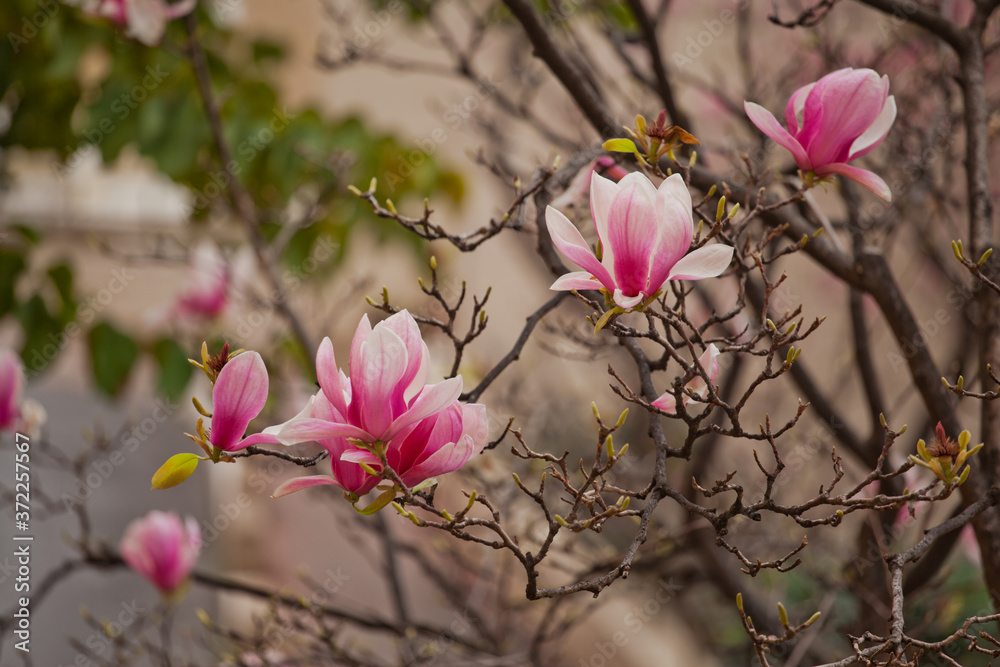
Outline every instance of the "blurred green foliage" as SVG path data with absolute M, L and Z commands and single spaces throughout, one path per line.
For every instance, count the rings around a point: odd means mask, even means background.
M 152 160 L 162 174 L 191 190 L 191 224 L 200 224 L 211 212 L 228 207 L 227 173 L 219 162 L 187 52 L 186 34 L 179 20 L 170 24 L 163 45 L 154 49 L 128 38 L 110 22 L 82 14 L 78 8 L 50 0 L 4 0 L 0 5 L 0 26 L 8 44 L 0 48 L 0 118 L 9 117 L 6 126 L 0 121 L 0 173 L 11 147 L 50 152 L 55 170 L 62 177 L 78 166 L 82 156 L 97 149 L 105 163 L 113 163 L 127 146 Z M 232 32 L 216 24 L 207 8 L 197 9 L 199 38 L 203 44 L 233 158 L 230 166 L 258 205 L 265 238 L 274 239 L 280 232 L 292 201 L 316 204 L 323 217 L 297 231 L 284 248 L 283 260 L 289 268 L 300 265 L 321 237 L 337 243 L 334 266 L 347 250 L 351 230 L 360 224 L 375 225 L 381 239 L 403 239 L 419 251 L 420 243 L 394 225 L 374 217 L 369 208 L 345 190 L 349 183 L 366 187 L 372 177 L 379 178 L 379 196 L 399 202 L 444 194 L 459 203 L 465 190 L 460 177 L 428 155 L 412 161 L 415 149 L 391 135 L 371 130 L 360 117 L 330 118 L 316 108 L 287 108 L 276 89 L 286 52 L 285 45 Z M 76 304 L 87 296 L 74 294 L 72 262 L 60 260 L 49 267 L 32 266 L 32 250 L 42 241 L 29 220 L 21 220 L 22 228 L 5 230 L 0 249 L 0 317 L 17 317 L 25 333 L 22 355 L 32 375 L 44 371 L 69 339 L 86 328 L 95 383 L 102 392 L 116 396 L 124 387 L 132 365 L 144 354 L 150 354 L 160 372 L 158 390 L 172 397 L 181 393 L 191 374 L 185 358 L 194 354 L 169 337 L 143 342 L 109 321 L 76 321 Z

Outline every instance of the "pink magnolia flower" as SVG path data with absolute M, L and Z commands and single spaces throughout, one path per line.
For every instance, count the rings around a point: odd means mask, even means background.
M 6 430 L 15 431 L 21 421 L 21 399 L 24 383 L 24 372 L 20 357 L 14 350 L 7 348 L 0 351 L 0 431 Z
M 429 371 L 429 354 L 414 318 L 405 310 L 372 327 L 366 315 L 361 320 L 353 340 L 349 364 L 350 378 L 337 368 L 331 339 L 325 337 L 317 354 L 316 367 L 321 390 L 311 398 L 303 411 L 288 422 L 263 430 L 285 445 L 316 441 L 330 452 L 332 475 L 297 478 L 280 486 L 273 495 L 277 497 L 315 485 L 336 485 L 356 495 L 364 495 L 382 480 L 365 472 L 359 462 L 380 471 L 382 465 L 372 449 L 381 447 L 390 466 L 410 488 L 432 477 L 459 469 L 486 445 L 488 432 L 485 405 L 459 403 L 458 398 L 462 391 L 462 377 L 451 378 L 436 384 L 426 384 Z
M 132 521 L 126 529 L 119 547 L 122 558 L 131 569 L 147 579 L 165 594 L 172 593 L 186 580 L 198 557 L 202 544 L 201 534 L 195 519 L 189 517 L 183 522 L 176 513 L 153 510 L 144 517 Z
M 219 372 L 213 388 L 213 410 L 207 444 L 227 452 L 238 451 L 255 444 L 276 443 L 275 437 L 261 433 L 244 438 L 248 424 L 262 411 L 267 399 L 269 383 L 267 371 L 260 354 L 256 352 L 243 352 L 227 361 Z
M 227 306 L 230 281 L 228 268 L 217 246 L 213 244 L 203 244 L 196 247 L 192 252 L 187 285 L 177 299 L 173 308 L 175 314 L 182 317 L 212 318 L 220 314 Z
M 720 352 L 714 344 L 710 344 L 698 360 L 698 365 L 706 374 L 713 385 L 715 385 L 720 369 L 718 359 Z M 691 400 L 687 393 L 689 391 L 700 398 L 704 398 L 708 392 L 708 386 L 703 377 L 699 373 L 686 384 L 682 396 L 683 405 L 687 406 Z M 674 413 L 676 409 L 676 398 L 669 390 L 650 404 L 667 413 Z
M 870 171 L 851 166 L 847 163 L 866 154 L 885 139 L 895 119 L 896 109 L 894 97 L 888 94 L 889 84 L 887 75 L 880 77 L 874 70 L 845 68 L 828 74 L 814 83 L 801 87 L 791 97 L 785 109 L 786 131 L 769 111 L 752 102 L 744 102 L 745 111 L 752 122 L 766 135 L 790 151 L 800 169 L 822 178 L 838 174 L 855 181 L 890 202 L 892 193 L 882 178 Z
M 149 46 L 156 46 L 163 37 L 167 22 L 190 13 L 197 4 L 197 0 L 184 0 L 172 6 L 163 0 L 91 0 L 85 6 L 85 12 L 107 18 L 119 25 L 127 28 L 126 34 Z
M 671 175 L 657 189 L 644 174 L 637 172 L 629 173 L 618 184 L 595 173 L 592 177 L 590 194 L 591 210 L 602 252 L 601 260 L 596 257 L 579 232 L 566 216 L 551 206 L 546 209 L 546 223 L 554 244 L 561 253 L 584 270 L 563 275 L 552 284 L 552 290 L 586 290 L 604 288 L 621 308 L 628 310 L 655 295 L 667 280 L 698 280 L 719 275 L 729 266 L 734 248 L 721 244 L 713 244 L 688 252 L 694 232 L 690 194 L 680 174 Z

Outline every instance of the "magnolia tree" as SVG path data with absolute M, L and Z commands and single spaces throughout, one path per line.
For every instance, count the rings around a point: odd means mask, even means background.
M 509 190 L 492 218 L 456 228 L 433 209 L 457 184 L 425 146 L 415 150 L 366 129 L 363 122 L 299 112 L 285 137 L 253 149 L 266 156 L 244 169 L 238 137 L 275 121 L 276 92 L 241 57 L 239 35 L 219 26 L 220 3 L 103 0 L 72 7 L 13 4 L 46 43 L 30 45 L 26 27 L 14 28 L 4 73 L 7 145 L 55 149 L 66 166 L 80 150 L 70 112 L 88 117 L 149 63 L 166 62 L 178 75 L 150 98 L 183 120 L 151 139 L 141 121 L 96 146 L 108 162 L 129 142 L 196 195 L 190 224 L 221 214 L 239 223 L 240 239 L 189 248 L 191 279 L 159 321 L 188 323 L 186 333 L 140 342 L 108 321 L 81 321 L 70 265 L 49 270 L 64 307 L 48 310 L 22 281 L 38 237 L 27 227 L 10 228 L 6 242 L 2 312 L 19 318 L 21 351 L 0 356 L 0 424 L 20 470 L 32 460 L 31 504 L 77 517 L 64 567 L 34 576 L 31 614 L 73 571 L 130 569 L 156 586 L 163 602 L 114 640 L 114 655 L 82 654 L 85 664 L 370 665 L 625 665 L 625 645 L 661 607 L 675 610 L 703 664 L 812 665 L 985 665 L 1000 654 L 1000 377 L 1000 290 L 991 258 L 996 165 L 998 0 L 843 0 L 743 2 L 460 0 L 321 3 L 334 31 L 316 45 L 316 67 L 331 71 L 364 66 L 451 79 L 474 91 L 476 104 L 445 113 L 464 117 L 479 146 L 469 178 L 493 180 Z M 199 414 L 173 450 L 155 452 L 150 503 L 216 465 L 252 469 L 256 460 L 278 462 L 287 475 L 267 488 L 272 503 L 305 502 L 351 509 L 358 528 L 379 543 L 390 606 L 370 613 L 334 596 L 320 601 L 250 583 L 198 562 L 207 549 L 196 516 L 180 517 L 165 503 L 117 535 L 97 534 L 85 502 L 60 505 L 58 490 L 40 480 L 50 467 L 79 472 L 109 445 L 101 436 L 72 457 L 46 435 L 45 408 L 25 397 L 25 376 L 36 376 L 40 325 L 86 329 L 97 386 L 113 394 L 139 355 L 153 354 L 162 372 L 160 390 L 189 397 Z M 282 268 L 309 253 L 332 228 L 350 248 L 347 229 L 366 224 L 412 240 L 428 263 L 419 283 L 425 297 L 406 303 L 389 283 L 347 340 L 328 337 L 287 297 Z M 488 258 L 504 237 L 551 281 L 551 292 L 524 320 L 485 308 L 506 282 L 472 295 L 457 270 L 462 253 Z M 44 81 L 87 48 L 101 48 L 112 58 L 99 92 L 70 82 L 47 138 L 37 127 Z M 261 288 L 282 326 L 275 343 L 244 350 L 211 329 L 220 312 L 254 306 Z M 252 625 L 239 626 L 181 606 L 191 587 L 268 601 Z M 26 648 L 28 624 L 15 599 L 2 620 L 5 661 Z M 403 54 L 381 34 L 398 16 L 397 34 L 412 34 L 439 52 L 425 61 Z M 622 624 L 609 628 L 591 616 L 614 595 L 639 597 Z M 3 480 L 9 520 L 27 520 L 28 489 L 21 477 Z M 436 591 L 435 605 L 472 619 L 456 630 L 413 600 L 415 585 Z M 297 397 L 270 380 L 290 366 L 313 389 Z M 518 359 L 533 347 L 569 362 L 528 367 Z M 486 328 L 502 328 L 508 349 L 476 350 Z M 519 385 L 562 393 L 558 400 L 517 399 Z M 335 275 L 308 277 L 330 294 L 350 292 Z M 208 380 L 192 397 L 186 355 Z M 253 43 L 254 62 L 280 57 L 279 47 Z M 317 526 L 318 538 L 332 549 L 344 538 Z M 597 642 L 569 642 L 581 624 Z M 578 407 L 593 400 L 592 418 L 580 425 Z

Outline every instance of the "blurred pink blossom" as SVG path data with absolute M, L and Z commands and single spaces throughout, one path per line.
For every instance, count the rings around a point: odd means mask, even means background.
M 119 547 L 122 558 L 131 569 L 147 579 L 165 594 L 171 594 L 185 581 L 196 562 L 202 545 L 201 535 L 196 520 L 189 517 L 183 522 L 176 513 L 153 510 L 144 517 L 132 521 L 126 529 Z
M 713 386 L 719 374 L 720 368 L 718 359 L 720 352 L 715 344 L 710 344 L 698 360 L 698 365 L 707 375 Z M 686 384 L 682 393 L 682 400 L 685 407 L 691 400 L 687 393 L 689 391 L 700 398 L 707 396 L 708 385 L 699 373 Z M 674 413 L 676 409 L 676 399 L 669 390 L 650 404 L 667 413 Z
M 24 372 L 20 357 L 13 349 L 5 348 L 0 351 L 0 431 L 7 430 L 12 431 L 17 429 L 21 419 L 21 399 L 24 383 Z
M 434 384 L 426 384 L 429 371 L 429 352 L 414 318 L 405 309 L 372 327 L 364 315 L 354 335 L 349 364 L 350 378 L 337 368 L 331 339 L 325 337 L 317 354 L 316 367 L 321 390 L 311 398 L 301 413 L 286 423 L 263 430 L 286 446 L 315 440 L 330 452 L 332 476 L 299 477 L 283 484 L 273 494 L 276 498 L 315 485 L 335 485 L 359 496 L 369 492 L 382 478 L 365 473 L 359 462 L 379 471 L 383 467 L 373 450 L 381 446 L 389 465 L 410 488 L 432 477 L 459 469 L 486 445 L 488 432 L 485 405 L 459 403 L 463 380 L 459 376 Z
M 887 75 L 880 77 L 874 70 L 845 68 L 826 75 L 814 83 L 801 87 L 792 95 L 785 109 L 786 131 L 769 111 L 752 102 L 744 102 L 745 111 L 752 122 L 766 135 L 790 151 L 800 169 L 822 178 L 838 174 L 855 181 L 890 202 L 893 194 L 882 178 L 870 171 L 846 164 L 868 153 L 885 139 L 895 119 L 896 109 L 894 97 L 888 94 L 889 84 Z
M 230 279 L 228 268 L 217 246 L 211 243 L 198 245 L 192 252 L 187 284 L 176 300 L 173 311 L 177 316 L 191 318 L 212 318 L 218 316 L 225 308 L 228 302 Z
M 667 280 L 698 280 L 719 275 L 728 267 L 733 255 L 733 247 L 715 243 L 689 252 L 694 231 L 690 194 L 680 174 L 671 175 L 657 189 L 643 173 L 629 173 L 618 184 L 594 172 L 592 176 L 590 195 L 592 215 L 600 241 L 601 259 L 595 256 L 578 230 L 566 216 L 550 205 L 546 212 L 546 223 L 554 244 L 561 253 L 584 270 L 563 275 L 550 288 L 554 290 L 586 290 L 604 288 L 622 309 L 631 309 L 658 293 Z
M 190 13 L 197 4 L 197 0 L 183 0 L 177 4 L 172 5 L 162 0 L 91 0 L 84 5 L 84 10 L 91 14 L 107 18 L 120 26 L 127 28 L 126 34 L 149 46 L 155 46 L 160 42 L 165 31 L 167 22 Z

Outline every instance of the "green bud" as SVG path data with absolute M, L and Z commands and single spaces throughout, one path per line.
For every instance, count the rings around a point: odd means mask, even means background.
M 960 261 L 964 260 L 964 255 L 962 246 L 962 242 L 959 240 L 952 240 L 952 246 L 953 252 L 957 259 Z
M 743 605 L 742 597 L 741 593 L 737 593 L 736 598 L 736 604 L 738 609 L 742 614 L 744 610 Z
M 879 419 L 880 423 L 883 428 L 888 428 L 886 419 L 883 412 L 879 414 Z
M 429 261 L 429 265 L 432 271 L 436 270 L 437 269 L 437 265 L 436 256 L 432 255 Z
M 987 261 L 991 255 L 994 249 L 990 248 L 983 253 L 977 263 L 977 267 L 981 267 Z
M 787 612 L 784 606 L 780 601 L 777 604 L 779 616 L 779 621 L 781 622 L 782 626 L 787 628 L 789 626 L 789 622 Z
M 820 617 L 822 612 L 817 611 L 803 624 L 807 627 L 815 623 Z
M 740 204 L 741 203 L 737 202 L 730 211 L 728 217 L 729 219 L 733 219 L 735 215 L 736 215 L 740 208 Z
M 629 412 L 629 408 L 625 408 L 618 419 L 616 423 L 614 428 L 617 429 L 621 428 L 624 424 L 626 419 Z
M 390 212 L 394 214 L 398 214 L 398 213 L 391 199 L 386 199 L 386 207 Z
M 725 213 L 725 206 L 726 200 L 725 196 L 722 196 L 719 201 L 717 208 L 716 217 L 716 221 L 721 221 Z

